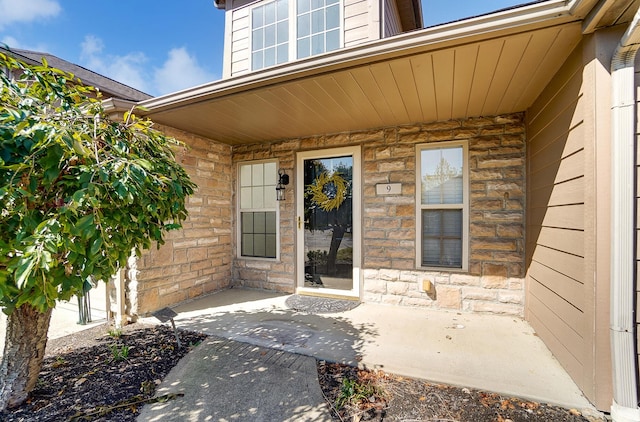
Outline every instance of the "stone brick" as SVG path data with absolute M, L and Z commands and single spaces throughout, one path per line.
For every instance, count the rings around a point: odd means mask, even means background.
M 509 279 L 504 276 L 481 276 L 481 287 L 488 289 L 507 289 L 509 286 Z
M 365 291 L 369 293 L 383 294 L 387 294 L 387 284 L 385 281 L 373 279 L 365 279 L 364 286 Z
M 483 160 L 478 162 L 478 167 L 482 169 L 495 168 L 493 169 L 515 166 L 524 166 L 524 158 L 518 157 L 509 157 L 507 158 L 500 158 Z
M 523 225 L 519 224 L 499 224 L 496 226 L 497 236 L 505 238 L 524 238 L 524 229 Z
M 378 272 L 378 278 L 381 280 L 392 281 L 396 281 L 400 279 L 400 271 L 393 270 L 387 269 L 383 269 Z
M 488 196 L 492 197 L 497 196 L 503 198 L 505 193 L 508 193 L 510 197 L 518 196 L 518 197 L 523 195 L 522 185 L 513 182 L 495 181 L 487 181 L 487 192 Z
M 461 125 L 460 121 L 456 120 L 450 120 L 448 121 L 439 121 L 427 123 L 423 123 L 422 129 L 428 131 L 438 131 L 444 129 L 455 129 L 460 127 Z
M 507 251 L 513 251 L 517 250 L 516 242 L 512 240 L 506 239 L 483 239 L 481 240 L 472 240 L 471 245 L 472 249 L 479 250 Z
M 433 130 L 426 133 L 426 140 L 430 142 L 441 141 L 446 141 L 454 139 L 455 131 L 451 130 Z
M 505 292 L 501 291 L 498 294 L 498 300 L 503 303 L 522 304 L 524 303 L 524 292 L 509 291 Z
M 475 300 L 492 301 L 496 301 L 498 297 L 498 292 L 495 290 L 488 290 L 484 288 L 470 287 L 464 287 L 462 290 L 462 300 Z
M 496 237 L 496 226 L 491 224 L 477 223 L 470 223 L 470 235 L 473 239 L 473 237 Z
M 425 294 L 423 297 L 407 297 L 402 300 L 402 305 L 416 307 L 433 307 L 435 302 Z
M 508 276 L 508 268 L 506 264 L 502 263 L 494 263 L 486 262 L 483 264 L 482 273 L 485 276 L 497 276 L 507 278 Z
M 415 215 L 415 207 L 412 203 L 411 205 L 397 205 L 395 209 L 395 216 L 398 217 L 414 217 Z
M 524 312 L 522 306 L 514 304 L 506 303 L 477 301 L 469 302 L 469 310 L 473 312 L 483 313 L 500 314 L 517 316 L 522 317 Z
M 461 292 L 460 288 L 454 287 L 440 286 L 436 286 L 437 297 L 438 307 L 448 309 L 461 309 Z
M 383 295 L 381 299 L 381 303 L 383 304 L 390 305 L 396 305 L 394 306 L 400 305 L 403 299 L 401 296 L 387 295 Z
M 453 285 L 470 286 L 480 286 L 480 279 L 476 276 L 469 275 L 465 274 L 452 274 L 449 279 L 449 283 Z
M 378 162 L 378 171 L 381 172 L 388 172 L 401 170 L 404 171 L 406 167 L 404 162 L 400 161 L 392 161 L 388 162 L 382 161 L 383 162 Z
M 391 267 L 398 270 L 409 270 L 414 268 L 415 264 L 414 260 L 413 258 L 401 259 L 396 258 L 392 260 L 392 264 Z
M 400 281 L 393 281 L 395 282 L 391 282 L 387 283 L 387 293 L 393 295 L 404 295 L 408 292 L 409 288 L 409 283 Z

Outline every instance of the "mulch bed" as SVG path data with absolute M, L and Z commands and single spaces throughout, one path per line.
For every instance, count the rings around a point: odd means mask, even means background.
M 134 421 L 145 401 L 153 397 L 156 387 L 181 358 L 206 337 L 202 334 L 188 331 L 178 331 L 182 347 L 178 347 L 173 330 L 164 326 L 118 332 L 113 330 L 109 336 L 104 325 L 99 331 L 103 334 L 95 338 L 96 330 L 82 332 L 51 342 L 54 347 L 54 353 L 45 358 L 36 389 L 30 395 L 26 403 L 8 412 L 0 413 L 0 421 Z
M 22 406 L 0 414 L 0 421 L 134 421 L 144 404 L 158 399 L 153 398 L 157 386 L 179 360 L 207 336 L 200 333 L 179 330 L 182 347 L 177 346 L 173 331 L 168 326 L 142 326 L 135 324 L 123 328 L 122 333 L 112 332 L 110 336 L 105 325 L 58 339 L 49 341 L 45 360 L 37 387 Z M 434 384 L 375 371 L 367 371 L 349 366 L 319 361 L 318 366 L 318 380 L 336 421 L 461 421 L 481 422 L 486 421 L 569 421 L 573 422 L 603 420 L 594 416 L 585 419 L 579 412 L 471 389 Z
M 318 365 L 320 384 L 327 401 L 332 404 L 332 415 L 335 421 L 391 421 L 414 422 L 422 421 L 441 422 L 509 422 L 531 421 L 536 422 L 565 421 L 569 422 L 600 421 L 605 420 L 599 415 L 583 415 L 577 410 L 543 404 L 511 397 L 505 397 L 495 393 L 431 383 L 420 380 L 397 376 L 380 371 L 370 371 L 339 364 L 320 361 Z

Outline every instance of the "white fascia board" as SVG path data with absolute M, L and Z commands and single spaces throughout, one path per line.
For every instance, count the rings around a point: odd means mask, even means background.
M 495 37 L 498 32 L 518 31 L 575 21 L 566 0 L 554 0 L 529 5 L 492 14 L 419 30 L 306 59 L 299 60 L 259 71 L 231 78 L 216 81 L 140 102 L 139 105 L 148 109 L 147 115 L 236 93 L 310 76 L 322 74 L 330 71 L 348 68 L 365 62 L 403 56 L 416 51 L 427 51 Z

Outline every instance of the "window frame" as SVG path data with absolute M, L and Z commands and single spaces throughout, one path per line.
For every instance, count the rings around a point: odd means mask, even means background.
M 289 14 L 287 18 L 289 23 L 288 56 L 288 60 L 285 62 L 268 66 L 263 66 L 258 69 L 253 69 L 253 33 L 254 29 L 253 20 L 253 12 L 256 8 L 265 6 L 269 3 L 277 1 L 271 0 L 269 1 L 257 1 L 249 6 L 248 15 L 248 62 L 248 71 L 255 72 L 281 65 L 295 61 L 309 59 L 324 54 L 337 51 L 344 47 L 344 5 L 343 0 L 338 0 L 339 18 L 339 28 L 338 26 L 339 37 L 338 48 L 330 51 L 325 51 L 314 55 L 312 54 L 301 59 L 299 59 L 297 54 L 298 48 L 297 23 L 298 18 L 297 7 L 297 0 L 289 0 L 288 11 Z M 326 10 L 326 6 L 323 8 Z M 323 33 L 326 35 L 326 31 Z
M 469 267 L 469 251 L 470 247 L 469 228 L 469 160 L 468 141 L 444 141 L 440 142 L 422 143 L 416 145 L 416 187 L 415 191 L 416 207 L 416 246 L 415 250 L 416 256 L 416 268 L 421 269 L 434 271 L 461 272 L 467 272 Z M 422 204 L 422 170 L 423 166 L 422 157 L 422 152 L 426 150 L 453 148 L 461 147 L 463 156 L 462 171 L 463 180 L 462 181 L 463 190 L 462 203 L 456 204 Z M 461 267 L 433 266 L 428 266 L 422 265 L 423 234 L 422 210 L 462 210 Z
M 272 193 L 274 198 L 275 204 L 274 208 L 265 207 L 259 208 L 242 208 L 242 191 L 241 168 L 245 165 L 250 165 L 271 163 L 275 163 L 276 171 L 276 178 L 280 162 L 276 159 L 265 159 L 261 160 L 253 160 L 241 161 L 237 163 L 236 174 L 237 174 L 236 183 L 236 223 L 236 259 L 272 261 L 280 262 L 280 203 L 275 199 L 276 195 L 275 186 L 278 182 L 274 179 L 274 189 Z M 276 231 L 275 236 L 276 240 L 275 249 L 275 257 L 265 257 L 245 255 L 242 254 L 242 216 L 243 212 L 275 212 L 275 217 Z

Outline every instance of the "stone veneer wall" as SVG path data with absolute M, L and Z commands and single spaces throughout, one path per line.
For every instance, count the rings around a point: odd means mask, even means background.
M 364 301 L 390 304 L 516 315 L 522 316 L 524 308 L 525 139 L 524 114 L 513 114 L 499 117 L 449 121 L 289 140 L 275 143 L 237 146 L 233 150 L 234 173 L 239 161 L 278 158 L 280 168 L 285 169 L 294 183 L 295 152 L 299 151 L 361 144 L 363 157 L 363 251 Z M 469 271 L 465 273 L 424 271 L 415 267 L 416 229 L 415 190 L 416 144 L 452 140 L 469 140 L 470 192 L 470 254 Z M 233 272 L 234 284 L 290 292 L 295 289 L 295 202 L 293 185 L 288 185 L 285 202 L 280 203 L 281 257 L 279 262 L 235 258 Z M 402 183 L 402 193 L 396 196 L 375 196 L 376 183 Z M 425 279 L 435 284 L 435 292 L 424 292 L 419 289 Z
M 195 192 L 188 200 L 189 217 L 183 224 L 183 229 L 168 233 L 165 244 L 158 249 L 154 246 L 138 260 L 130 263 L 126 276 L 127 282 L 127 299 L 131 315 L 146 315 L 156 310 L 205 294 L 228 287 L 231 280 L 232 250 L 231 239 L 232 215 L 231 194 L 232 190 L 231 147 L 200 137 L 168 127 L 156 126 L 170 136 L 180 140 L 189 147 L 185 150 L 176 152 L 176 159 L 187 171 L 192 179 L 198 186 Z

